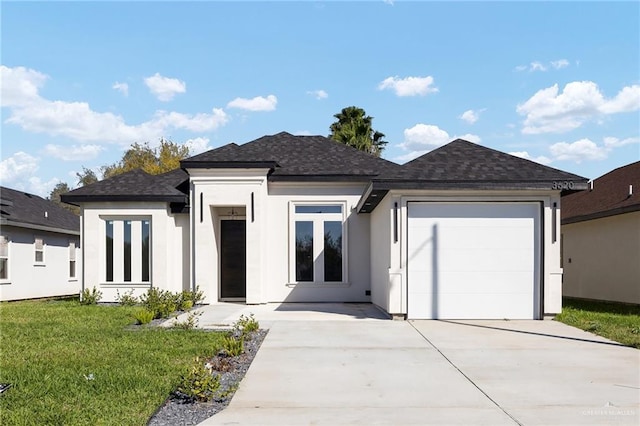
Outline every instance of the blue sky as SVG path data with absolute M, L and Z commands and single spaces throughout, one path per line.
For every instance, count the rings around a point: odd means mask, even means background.
M 75 173 L 85 167 L 95 169 L 118 160 L 130 143 L 147 141 L 156 146 L 161 136 L 191 146 L 193 154 L 231 142 L 242 143 L 276 132 L 327 135 L 335 113 L 352 104 L 365 109 L 389 142 L 383 157 L 401 163 L 459 137 L 593 179 L 619 166 L 640 160 L 640 3 L 636 2 L 358 2 L 90 2 L 2 2 L 1 6 L 1 96 L 2 106 L 0 178 L 2 185 L 44 195 L 60 180 L 76 186 Z

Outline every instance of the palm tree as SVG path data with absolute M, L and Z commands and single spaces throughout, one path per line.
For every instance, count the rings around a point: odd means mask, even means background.
M 367 116 L 364 109 L 353 106 L 342 108 L 341 112 L 334 115 L 337 121 L 330 125 L 330 129 L 331 133 L 328 137 L 334 140 L 379 157 L 388 141 L 383 141 L 384 134 L 372 128 L 372 121 L 373 117 Z

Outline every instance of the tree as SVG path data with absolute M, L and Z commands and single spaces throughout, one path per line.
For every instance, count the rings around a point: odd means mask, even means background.
M 53 188 L 49 195 L 48 200 L 76 214 L 79 214 L 79 207 L 75 206 L 61 202 L 60 195 L 70 191 L 71 190 L 66 182 L 60 182 Z
M 85 186 L 94 183 L 98 181 L 98 179 L 94 171 L 83 166 L 82 171 L 83 172 L 76 172 L 76 175 L 78 179 L 78 186 Z
M 173 170 L 179 167 L 180 161 L 189 156 L 189 147 L 177 144 L 169 140 L 162 138 L 160 141 L 160 146 L 156 148 L 150 148 L 148 141 L 143 144 L 135 143 L 126 151 L 121 160 L 113 164 L 101 167 L 103 178 L 107 178 L 139 168 L 150 174 L 159 174 Z
M 373 117 L 367 116 L 364 109 L 353 106 L 342 108 L 341 112 L 333 116 L 338 120 L 331 125 L 329 138 L 353 147 L 379 157 L 388 142 L 383 140 L 384 134 L 372 128 L 372 123 Z

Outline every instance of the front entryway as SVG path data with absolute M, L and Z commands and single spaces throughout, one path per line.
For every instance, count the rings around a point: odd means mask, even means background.
M 220 300 L 242 300 L 246 299 L 246 220 L 220 220 L 220 227 Z

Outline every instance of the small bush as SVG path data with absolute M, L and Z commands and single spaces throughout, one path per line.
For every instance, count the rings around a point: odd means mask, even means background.
M 102 292 L 95 287 L 91 290 L 85 288 L 81 294 L 80 303 L 84 305 L 96 305 L 102 296 Z
M 178 310 L 182 311 L 186 311 L 190 310 L 193 306 L 193 302 L 190 300 L 181 298 L 180 303 L 178 307 Z
M 154 318 L 154 312 L 152 312 L 145 308 L 142 308 L 135 312 L 134 316 L 138 324 L 142 325 L 150 323 Z
M 176 311 L 177 307 L 176 299 L 180 296 L 164 290 L 153 287 L 140 297 L 140 301 L 143 307 L 154 313 L 154 318 L 168 318 L 172 313 Z
M 199 321 L 199 317 L 202 315 L 202 311 L 193 311 L 188 314 L 186 320 L 182 321 L 178 321 L 176 316 L 176 321 L 173 325 L 173 327 L 178 329 L 189 330 L 193 329 L 197 327 Z
M 246 336 L 250 333 L 259 329 L 259 322 L 255 318 L 253 312 L 249 316 L 241 315 L 239 319 L 233 324 L 234 334 L 236 335 L 240 334 L 242 337 Z
M 133 296 L 133 294 L 134 290 L 132 288 L 130 291 L 125 293 L 121 296 L 118 290 L 117 291 L 117 295 L 116 300 L 120 305 L 125 306 L 134 306 L 138 304 L 138 300 L 137 297 Z
M 238 356 L 244 353 L 244 337 L 237 338 L 232 335 L 223 337 L 222 342 L 222 350 L 227 356 L 232 357 Z
M 192 306 L 194 306 L 200 304 L 204 299 L 204 292 L 199 290 L 199 286 L 196 286 L 196 287 L 195 291 L 192 291 L 184 290 L 181 295 L 181 299 L 184 301 L 190 300 L 192 302 Z
M 194 401 L 198 401 L 205 402 L 211 400 L 220 386 L 219 376 L 213 374 L 200 358 L 196 358 L 193 365 L 187 373 L 181 376 L 180 382 L 176 389 L 176 394 L 181 397 Z

